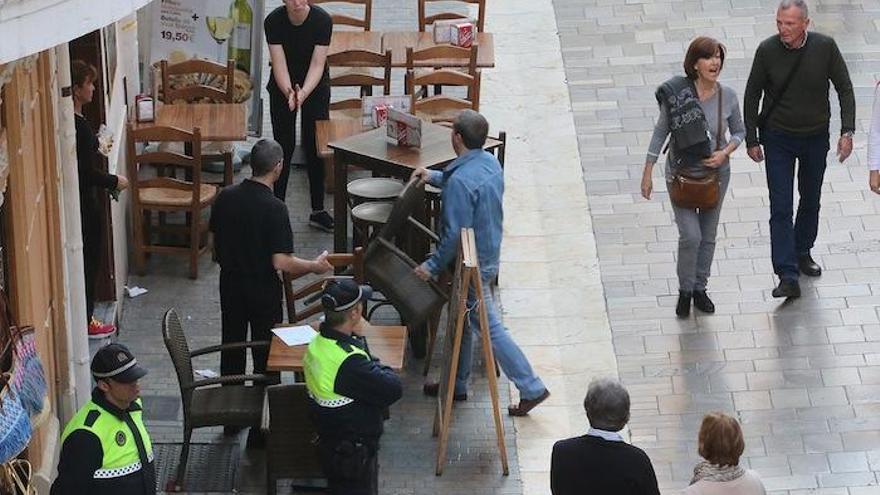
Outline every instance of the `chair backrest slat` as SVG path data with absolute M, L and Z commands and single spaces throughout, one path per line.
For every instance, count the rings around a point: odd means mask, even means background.
M 440 12 L 432 14 L 427 14 L 427 4 L 434 2 L 442 2 L 445 6 L 453 2 L 465 4 L 477 5 L 477 11 L 476 26 L 478 32 L 483 32 L 485 23 L 486 11 L 486 0 L 418 0 L 419 31 L 424 32 L 427 26 L 433 24 L 436 20 L 451 19 L 469 19 L 469 16 L 456 12 Z
M 386 50 L 384 54 L 361 50 L 350 50 L 328 56 L 327 62 L 330 67 L 362 67 L 369 68 L 380 67 L 383 71 L 381 77 L 373 76 L 372 72 L 362 73 L 353 72 L 335 76 L 331 76 L 330 85 L 337 87 L 352 87 L 381 86 L 385 95 L 390 94 L 392 61 L 391 50 Z
M 330 12 L 334 27 L 338 25 L 343 25 L 361 28 L 365 31 L 371 31 L 372 4 L 372 0 L 311 0 L 311 4 L 341 4 L 347 6 L 363 6 L 363 17 L 359 18 L 351 15 Z

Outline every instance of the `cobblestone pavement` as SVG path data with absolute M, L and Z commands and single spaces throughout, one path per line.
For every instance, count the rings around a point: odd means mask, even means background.
M 512 422 L 504 416 L 506 439 L 511 471 L 509 476 L 502 476 L 496 450 L 488 397 L 485 376 L 475 367 L 470 400 L 457 406 L 449 441 L 448 463 L 441 478 L 434 475 L 436 443 L 431 434 L 435 402 L 421 394 L 423 361 L 409 357 L 407 369 L 402 373 L 405 389 L 404 398 L 391 409 L 391 419 L 386 422 L 380 455 L 380 493 L 402 495 L 447 493 L 522 494 Z M 199 280 L 186 278 L 186 263 L 183 258 L 155 256 L 148 263 L 148 275 L 141 277 L 131 274 L 129 284 L 149 288 L 149 294 L 125 300 L 120 338 L 151 371 L 142 384 L 142 393 L 148 401 L 152 397 L 177 399 L 166 403 L 169 407 L 147 422 L 154 442 L 181 442 L 182 420 L 177 379 L 161 338 L 161 317 L 168 308 L 176 307 L 181 316 L 191 349 L 219 343 L 221 330 L 218 286 L 219 268 L 204 255 L 201 260 Z M 319 232 L 308 227 L 308 190 L 305 169 L 295 168 L 291 175 L 287 201 L 293 226 L 295 251 L 298 256 L 312 257 L 324 250 L 332 250 L 332 235 Z M 373 27 L 377 30 L 415 30 L 417 20 L 416 3 L 400 0 L 376 0 L 373 9 Z M 235 489 L 240 493 L 265 493 L 265 456 L 260 450 L 243 450 Z M 236 438 L 224 438 L 218 427 L 195 430 L 193 442 L 244 442 L 244 434 Z M 209 369 L 219 372 L 219 356 L 196 359 L 194 369 Z M 263 89 L 264 107 L 263 135 L 271 136 L 267 94 Z M 502 377 L 499 387 L 502 409 L 510 400 L 507 381 Z M 380 311 L 378 317 L 381 321 L 395 322 L 396 313 Z M 263 42 L 264 83 L 269 74 L 267 49 Z M 278 0 L 268 0 L 267 13 L 282 3 Z M 402 76 L 395 73 L 394 81 L 402 94 Z M 246 167 L 236 178 L 238 182 L 251 174 Z M 333 199 L 329 195 L 325 203 L 330 208 Z M 203 467 L 209 474 L 218 467 Z
M 802 279 L 803 298 L 785 305 L 769 296 L 775 281 L 770 262 L 768 201 L 763 166 L 750 162 L 742 148 L 733 156 L 731 188 L 724 203 L 710 288 L 718 312 L 677 321 L 673 313 L 678 289 L 675 276 L 676 230 L 662 179 L 655 173 L 656 196 L 651 202 L 639 198 L 639 179 L 657 110 L 653 88 L 672 74 L 680 73 L 684 51 L 692 38 L 703 33 L 723 40 L 729 50 L 721 80 L 742 94 L 755 46 L 774 31 L 774 1 L 553 0 L 561 42 L 619 372 L 633 398 L 632 441 L 650 454 L 665 494 L 687 485 L 696 460 L 696 435 L 702 413 L 715 409 L 737 413 L 747 434 L 745 464 L 758 471 L 772 494 L 866 495 L 880 493 L 880 322 L 876 308 L 880 300 L 880 201 L 867 190 L 866 141 L 874 82 L 880 73 L 880 1 L 810 0 L 814 29 L 834 36 L 847 60 L 855 87 L 858 115 L 855 154 L 842 166 L 830 152 L 824 190 L 819 237 L 813 255 L 825 270 L 820 279 Z M 832 137 L 839 130 L 839 109 L 832 93 Z

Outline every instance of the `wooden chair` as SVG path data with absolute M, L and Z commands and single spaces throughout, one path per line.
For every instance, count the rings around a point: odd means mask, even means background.
M 173 363 L 178 379 L 183 407 L 184 426 L 183 445 L 175 477 L 166 489 L 183 489 L 190 444 L 193 429 L 211 426 L 224 426 L 259 427 L 261 423 L 265 385 L 272 381 L 268 376 L 260 374 L 250 375 L 230 375 L 199 380 L 195 380 L 192 361 L 193 357 L 216 353 L 224 350 L 269 347 L 269 341 L 246 342 L 215 345 L 191 351 L 179 317 L 175 309 L 170 309 L 165 313 L 162 323 L 163 340 Z
M 453 1 L 469 5 L 476 4 L 478 12 L 476 20 L 477 32 L 483 32 L 486 13 L 486 0 L 418 0 L 419 31 L 425 32 L 427 25 L 432 25 L 435 21 L 449 19 L 469 19 L 470 16 L 455 12 L 440 12 L 429 15 L 426 14 L 427 4 L 433 2 L 441 2 L 447 4 Z
M 479 112 L 479 105 L 481 73 L 476 64 L 478 47 L 465 48 L 443 45 L 414 51 L 411 47 L 407 49 L 406 93 L 412 97 L 411 112 L 421 118 L 435 122 L 451 121 L 462 109 L 472 109 Z M 468 58 L 468 66 L 466 72 L 448 68 L 430 69 L 416 69 L 415 65 L 420 60 L 429 60 L 441 58 Z M 466 99 L 440 94 L 439 88 L 446 86 L 467 87 L 467 95 Z M 436 94 L 432 96 L 420 97 L 425 91 L 416 92 L 416 86 L 426 87 L 434 85 Z
M 363 17 L 359 18 L 346 14 L 330 12 L 334 28 L 338 26 L 350 26 L 356 28 L 361 28 L 365 31 L 371 31 L 372 0 L 313 0 L 309 3 L 316 4 L 343 4 L 346 11 L 359 5 L 363 5 Z
M 372 86 L 382 86 L 383 95 L 389 95 L 391 87 L 391 53 L 389 49 L 383 54 L 362 50 L 353 50 L 328 55 L 327 62 L 331 69 L 330 87 L 353 87 L 360 88 L 360 97 L 372 94 Z M 361 118 L 361 98 L 351 98 L 335 102 L 330 104 L 330 118 Z M 375 68 L 381 69 L 381 73 L 374 72 Z
M 142 275 L 145 270 L 145 257 L 147 253 L 180 254 L 190 255 L 190 278 L 196 279 L 198 275 L 198 256 L 208 249 L 208 242 L 201 243 L 203 237 L 207 240 L 207 222 L 202 220 L 202 212 L 208 209 L 215 199 L 217 192 L 217 186 L 204 184 L 201 180 L 201 142 L 200 131 L 197 127 L 192 133 L 177 128 L 156 126 L 135 130 L 129 122 L 127 132 L 128 175 L 131 189 L 134 260 L 137 272 Z M 174 212 L 185 212 L 189 225 L 173 226 L 160 225 L 158 230 L 168 230 L 186 234 L 189 244 L 183 247 L 153 244 L 151 211 L 163 213 Z M 165 177 L 142 179 L 140 172 L 141 165 L 164 166 L 169 165 L 182 168 L 193 176 L 191 182 Z M 149 151 L 138 153 L 137 144 L 147 142 L 178 142 L 191 143 L 191 156 L 169 151 Z
M 182 104 L 199 102 L 234 103 L 234 86 L 235 60 L 229 59 L 226 66 L 206 60 L 193 59 L 170 65 L 167 60 L 160 61 L 161 83 L 159 91 L 164 104 Z M 229 185 L 233 184 L 233 162 L 234 144 L 226 142 L 205 142 L 203 152 L 203 162 L 223 162 L 223 181 L 216 184 Z M 216 84 L 206 84 L 215 81 L 220 77 L 225 84 L 225 89 L 219 89 Z
M 306 303 L 309 298 L 320 292 L 327 277 L 320 278 L 295 291 L 293 286 L 296 281 L 308 275 L 306 274 L 295 277 L 287 273 L 283 273 L 283 285 L 288 324 L 297 324 L 303 322 L 309 318 L 323 312 L 320 301 Z M 335 253 L 328 256 L 328 261 L 335 269 L 348 269 L 355 280 L 360 283 L 364 283 L 364 253 L 362 248 L 356 248 L 353 253 Z M 303 309 L 297 310 L 297 304 L 301 305 Z
M 273 495 L 277 493 L 277 480 L 282 479 L 321 479 L 325 478 L 321 467 L 315 442 L 317 433 L 309 414 L 308 393 L 304 382 L 286 385 L 274 385 L 266 388 L 269 413 L 269 425 L 266 437 L 267 441 L 266 457 L 267 493 Z M 314 490 L 318 487 L 302 487 L 304 492 L 308 488 Z

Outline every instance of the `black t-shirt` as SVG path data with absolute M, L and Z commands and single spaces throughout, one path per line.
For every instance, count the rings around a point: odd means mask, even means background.
M 264 22 L 264 27 L 266 39 L 269 45 L 282 45 L 292 85 L 297 84 L 303 86 L 311 61 L 315 45 L 329 46 L 332 33 L 332 20 L 330 15 L 319 6 L 311 5 L 309 12 L 304 22 L 298 26 L 293 25 L 288 17 L 286 8 L 281 6 L 272 11 L 266 18 Z M 329 85 L 329 71 L 325 63 L 324 73 L 320 85 Z M 275 79 L 270 73 L 268 89 L 278 89 Z
M 227 274 L 251 276 L 277 276 L 271 260 L 274 253 L 293 253 L 293 238 L 287 207 L 284 202 L 276 198 L 270 188 L 258 182 L 248 179 L 237 185 L 226 187 L 221 191 L 212 207 L 210 222 L 210 229 L 214 236 L 214 244 L 221 270 Z
M 84 220 L 90 220 L 100 212 L 101 203 L 97 193 L 99 188 L 112 189 L 117 188 L 117 176 L 103 172 L 99 167 L 98 156 L 98 140 L 87 120 L 82 116 L 75 113 L 76 146 L 81 212 Z

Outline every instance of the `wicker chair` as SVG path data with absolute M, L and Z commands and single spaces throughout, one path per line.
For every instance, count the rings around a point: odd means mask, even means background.
M 174 365 L 178 378 L 184 414 L 184 430 L 183 445 L 176 475 L 167 488 L 176 491 L 183 489 L 192 430 L 196 428 L 212 426 L 222 426 L 259 427 L 261 423 L 265 386 L 271 379 L 265 375 L 235 375 L 199 380 L 195 380 L 193 372 L 192 358 L 229 349 L 268 347 L 269 341 L 235 343 L 211 346 L 190 351 L 179 317 L 175 309 L 169 309 L 164 316 L 162 326 L 164 342 Z M 251 386 L 244 385 L 251 381 Z
M 266 388 L 269 411 L 269 426 L 267 434 L 267 494 L 272 495 L 276 494 L 276 487 L 278 479 L 311 480 L 324 478 L 315 444 L 316 432 L 309 416 L 306 386 L 301 383 L 287 385 L 274 385 Z M 322 486 L 298 487 L 324 491 Z

